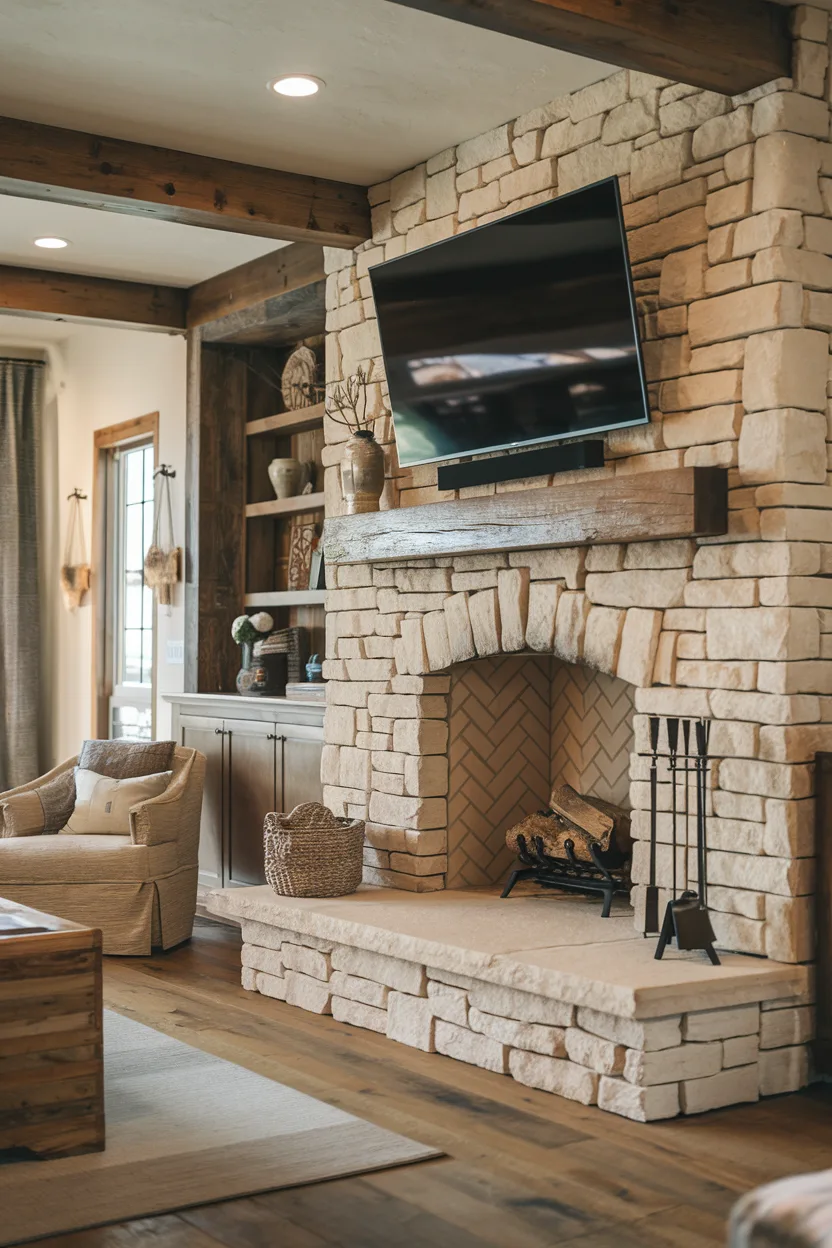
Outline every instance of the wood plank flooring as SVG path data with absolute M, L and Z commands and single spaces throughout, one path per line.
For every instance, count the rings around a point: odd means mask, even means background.
M 828 1087 L 685 1120 L 645 1126 L 525 1088 L 510 1080 L 436 1055 L 426 1055 L 367 1032 L 243 991 L 239 985 L 239 933 L 199 919 L 192 942 L 178 950 L 144 959 L 105 959 L 104 1004 L 124 1014 L 374 1122 L 445 1150 L 441 1159 L 371 1175 L 265 1194 L 41 1241 L 42 1248 L 342 1248 L 619 1248 L 715 1248 L 725 1244 L 725 1218 L 738 1196 L 755 1185 L 784 1175 L 832 1166 L 832 1091 Z

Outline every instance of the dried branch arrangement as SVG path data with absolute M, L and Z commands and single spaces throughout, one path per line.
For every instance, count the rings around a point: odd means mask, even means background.
M 354 435 L 360 432 L 371 430 L 374 420 L 367 416 L 367 395 L 368 375 L 360 365 L 356 372 L 344 382 L 337 385 L 327 397 L 327 412 L 334 421 L 347 427 Z

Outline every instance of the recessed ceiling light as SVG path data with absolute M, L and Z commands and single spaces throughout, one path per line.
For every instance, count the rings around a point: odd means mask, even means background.
M 68 240 L 59 237 L 49 236 L 45 236 L 34 240 L 35 245 L 41 248 L 48 249 L 63 249 L 69 245 Z
M 270 89 L 281 95 L 292 97 L 304 97 L 316 94 L 325 84 L 321 79 L 306 74 L 294 74 L 279 77 L 271 81 L 268 85 Z

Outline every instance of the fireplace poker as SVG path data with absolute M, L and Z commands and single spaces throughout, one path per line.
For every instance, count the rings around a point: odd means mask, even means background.
M 710 725 L 710 720 L 698 720 L 695 726 L 697 749 L 697 764 L 699 789 L 697 849 L 698 853 L 699 897 L 703 907 L 707 907 L 707 766 Z
M 679 717 L 668 717 L 666 721 L 666 730 L 668 743 L 672 801 L 671 825 L 672 831 L 672 900 L 676 899 L 678 890 L 677 869 L 677 760 L 679 733 Z
M 651 803 L 649 884 L 646 890 L 645 907 L 645 935 L 659 932 L 659 903 L 656 868 L 657 846 L 657 802 L 658 794 L 657 783 L 658 748 L 660 721 L 658 717 L 651 716 L 649 722 L 651 754 L 650 773 L 650 797 Z
M 683 815 L 684 823 L 684 891 L 689 890 L 689 789 L 690 767 L 690 721 L 686 719 L 682 721 L 682 731 L 684 754 L 684 811 Z

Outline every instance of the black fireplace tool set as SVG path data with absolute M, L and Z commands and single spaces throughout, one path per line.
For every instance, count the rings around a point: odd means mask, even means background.
M 660 753 L 661 719 L 652 715 L 649 720 L 650 754 L 650 829 L 649 882 L 646 890 L 645 935 L 659 934 L 655 957 L 661 959 L 668 944 L 675 938 L 679 950 L 703 950 L 715 966 L 721 964 L 713 946 L 715 938 L 709 915 L 707 901 L 707 806 L 708 748 L 711 724 L 709 720 L 692 720 L 669 717 L 664 720 L 667 753 Z M 660 927 L 659 922 L 659 890 L 657 882 L 658 804 L 658 760 L 668 759 L 671 788 L 672 892 Z M 696 889 L 691 887 L 689 855 L 690 851 L 689 828 L 691 813 L 695 816 L 696 840 Z M 684 886 L 680 892 L 678 860 L 680 822 L 684 848 Z M 695 810 L 690 812 L 690 776 L 695 776 Z M 683 781 L 683 799 L 681 812 L 678 801 L 678 784 L 680 775 Z

